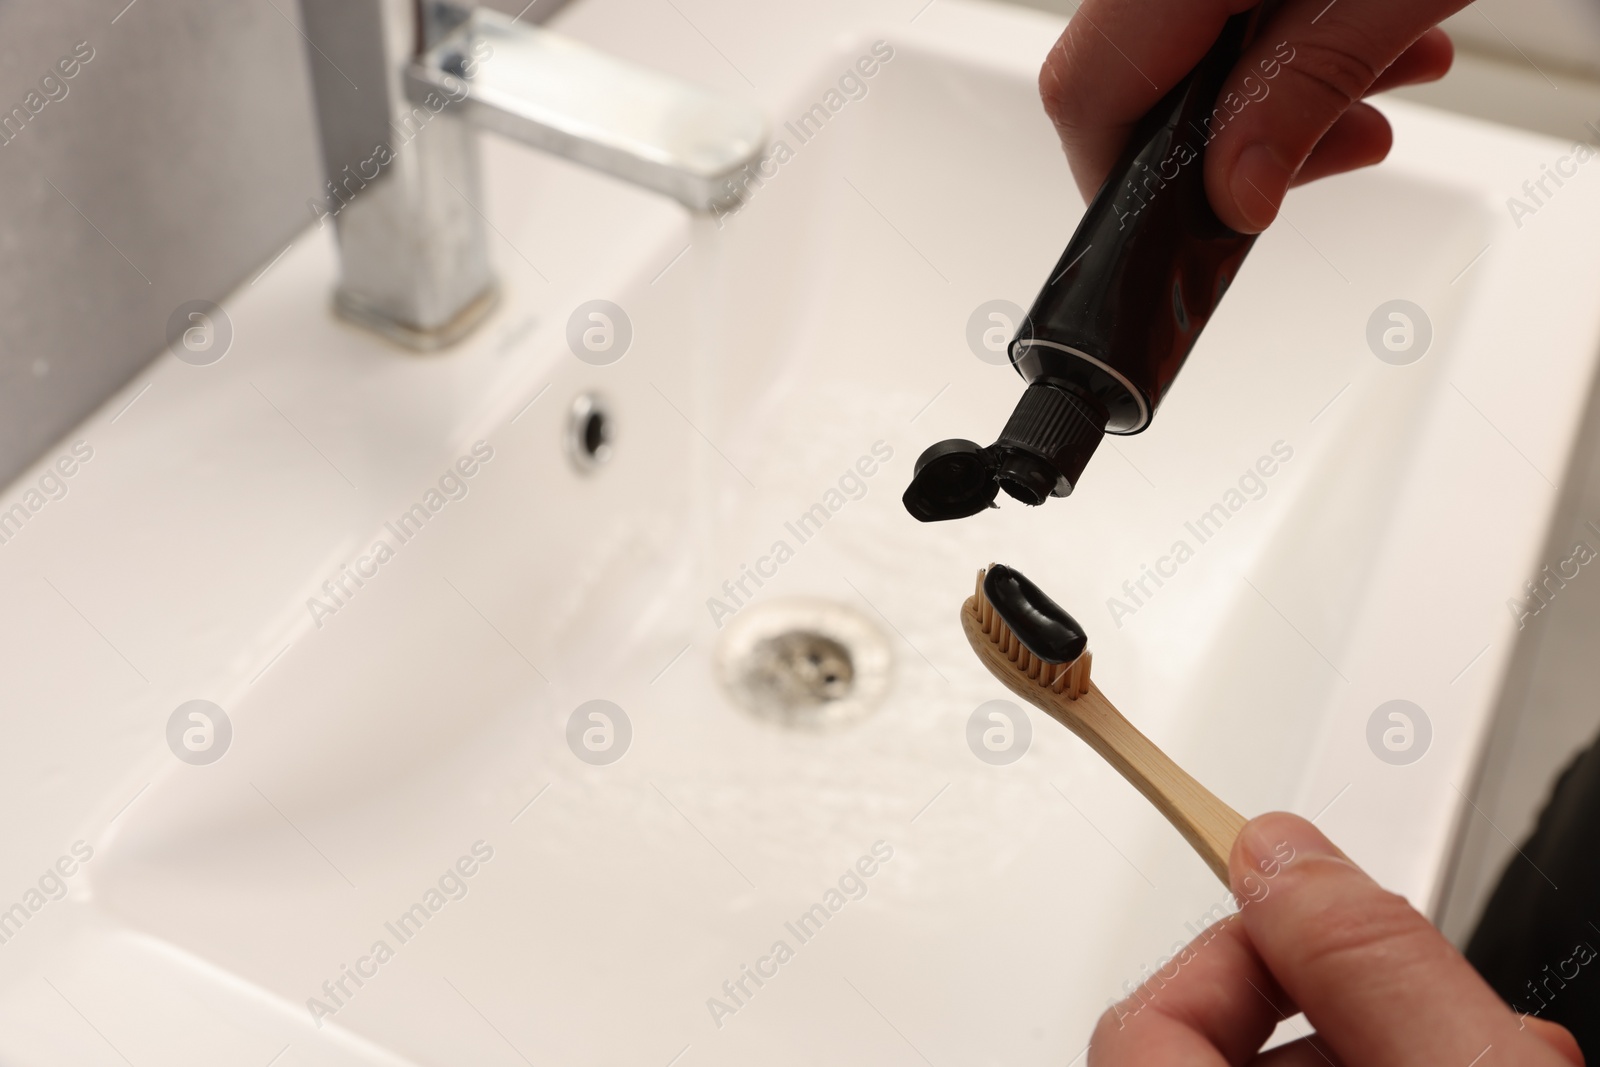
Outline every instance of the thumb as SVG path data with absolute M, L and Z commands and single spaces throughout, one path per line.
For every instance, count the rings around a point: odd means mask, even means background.
M 1583 1061 L 1557 1049 L 1577 1051 L 1566 1031 L 1531 1027 L 1510 1010 L 1440 933 L 1401 896 L 1382 889 L 1311 824 L 1293 815 L 1273 813 L 1248 822 L 1232 849 L 1230 873 L 1247 934 L 1264 963 L 1318 1031 L 1319 1041 L 1334 1051 L 1340 1062 L 1381 1067 L 1427 1064 L 1470 1064 L 1492 1046 L 1500 1063 L 1567 1065 Z
M 1226 83 L 1208 125 L 1216 138 L 1206 151 L 1206 181 L 1209 198 L 1224 222 L 1243 232 L 1260 232 L 1275 218 L 1287 189 L 1298 182 L 1379 162 L 1386 156 L 1393 138 L 1385 118 L 1361 100 L 1370 93 L 1404 83 L 1439 78 L 1451 64 L 1449 39 L 1433 25 L 1465 4 L 1464 0 L 1335 0 L 1287 0 L 1271 14 Z

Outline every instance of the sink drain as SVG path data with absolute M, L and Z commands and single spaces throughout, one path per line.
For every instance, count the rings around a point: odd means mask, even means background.
M 875 709 L 888 687 L 890 658 L 887 642 L 877 628 L 859 613 L 834 602 L 815 600 L 787 600 L 747 609 L 729 626 L 718 649 L 716 664 L 719 680 L 734 703 L 756 717 L 788 728 L 826 729 L 858 720 Z

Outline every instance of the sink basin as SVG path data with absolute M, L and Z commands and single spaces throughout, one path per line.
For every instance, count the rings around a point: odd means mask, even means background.
M 993 437 L 1021 386 L 967 337 L 974 313 L 993 300 L 1028 305 L 1082 211 L 1032 82 L 1060 23 L 1003 7 L 943 0 L 915 14 L 892 5 L 824 5 L 816 28 L 786 36 L 778 6 L 729 3 L 691 12 L 754 72 L 783 144 L 731 212 L 694 219 L 664 200 L 503 143 L 487 143 L 485 196 L 507 300 L 483 330 L 444 356 L 405 356 L 332 318 L 333 235 L 315 228 L 224 305 L 232 348 L 205 367 L 164 356 L 2 497 L 17 501 L 81 440 L 93 455 L 0 549 L 12 738 L 0 778 L 17 825 L 0 892 L 45 891 L 0 947 L 0 1059 L 10 1063 L 1064 1063 L 1081 1054 L 1098 1013 L 1225 906 L 1225 892 L 1169 826 L 1074 737 L 1032 712 L 1030 745 L 1014 762 L 984 760 L 967 737 L 976 708 L 1007 695 L 967 650 L 956 615 L 979 566 L 1002 559 L 1036 579 L 1089 627 L 1098 682 L 1141 728 L 1240 812 L 1299 810 L 1420 908 L 1438 901 L 1515 625 L 1504 604 L 1545 562 L 1537 558 L 1587 396 L 1600 325 L 1600 188 L 1586 171 L 1519 227 L 1503 197 L 1566 150 L 1548 140 L 1389 102 L 1398 147 L 1383 167 L 1298 190 L 1255 251 L 1148 433 L 1107 442 L 1074 496 L 1034 512 L 1012 503 L 963 523 L 918 526 L 898 502 L 919 450 L 946 436 Z M 832 726 L 750 714 L 723 685 L 731 636 L 782 610 L 845 623 L 841 647 L 883 692 Z M 223 709 L 232 738 L 213 762 L 174 759 L 168 720 L 195 699 Z M 585 0 L 564 28 L 626 56 L 657 31 L 616 17 L 627 4 Z M 1374 713 L 1394 699 L 1422 709 L 1408 749 L 1368 744 Z M 607 412 L 610 459 L 573 464 L 573 409 Z M 681 75 L 709 70 L 704 39 L 677 26 L 655 63 Z M 39 875 L 80 842 L 93 856 L 46 885 Z M 599 325 L 621 351 L 581 343 Z

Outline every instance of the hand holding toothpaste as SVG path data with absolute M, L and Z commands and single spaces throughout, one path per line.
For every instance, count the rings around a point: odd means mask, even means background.
M 1288 187 L 1377 163 L 1387 155 L 1393 136 L 1386 119 L 1362 99 L 1398 86 L 1437 80 L 1451 67 L 1454 47 L 1437 23 L 1467 5 L 1463 0 L 1289 0 L 1277 6 L 1225 85 L 1215 116 L 1215 137 L 1206 152 L 1206 184 L 1213 209 L 1225 224 L 1242 233 L 1258 233 L 1274 220 Z M 1085 200 L 1092 198 L 1114 165 L 1136 121 L 1192 69 L 1214 42 L 1228 17 L 1253 7 L 1253 0 L 1085 0 L 1044 63 L 1040 78 L 1041 92 Z

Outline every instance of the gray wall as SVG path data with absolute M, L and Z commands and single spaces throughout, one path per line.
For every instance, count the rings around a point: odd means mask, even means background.
M 260 269 L 311 220 L 304 203 L 321 185 L 298 0 L 137 0 L 124 11 L 125 0 L 0 0 L 0 115 L 47 96 L 38 83 L 83 41 L 94 53 L 73 78 L 49 85 L 51 99 L 0 150 L 0 483 L 4 483 L 130 378 L 163 348 L 167 318 L 178 305 L 192 299 L 217 299 Z M 536 21 L 560 4 L 545 0 L 523 17 Z M 524 4 L 498 0 L 490 6 L 517 12 Z
M 123 0 L 37 0 L 0 6 L 0 110 L 16 107 L 78 42 L 87 42 L 94 56 L 66 85 L 66 97 L 47 103 L 0 152 L 0 478 L 9 478 L 135 373 L 163 346 L 166 319 L 180 302 L 223 295 L 307 222 L 303 203 L 317 184 L 303 43 L 285 16 L 297 17 L 294 0 L 139 0 L 122 12 Z

